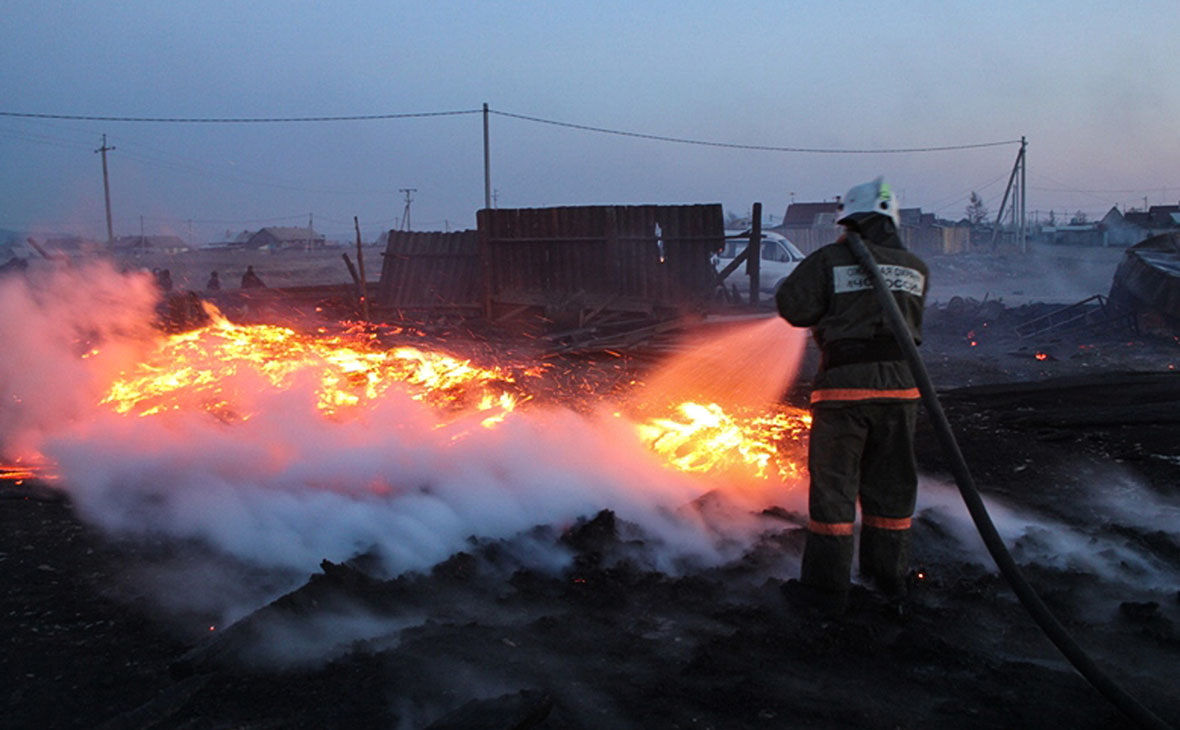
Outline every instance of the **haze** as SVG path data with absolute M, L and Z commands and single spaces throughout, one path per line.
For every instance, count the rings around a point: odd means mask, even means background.
M 976 144 L 1029 138 L 1029 215 L 1083 211 L 1095 218 L 1111 208 L 1176 202 L 1180 196 L 1180 152 L 1173 122 L 1179 115 L 1180 6 L 1173 2 L 892 2 L 299 2 L 45 2 L 7 3 L 0 38 L 0 112 L 135 117 L 308 117 L 476 110 L 485 102 L 494 110 L 616 130 L 746 145 L 868 149 Z M 11 231 L 80 233 L 105 238 L 99 141 L 107 134 L 115 235 L 157 233 L 177 233 L 198 244 L 225 233 L 269 225 L 306 225 L 310 213 L 328 238 L 348 239 L 357 215 L 368 239 L 400 223 L 405 201 L 400 188 L 413 188 L 413 229 L 471 228 L 484 199 L 481 115 L 465 115 L 376 121 L 251 124 L 175 124 L 0 117 L 0 227 Z M 628 203 L 719 203 L 741 215 L 757 200 L 777 219 L 790 201 L 829 200 L 852 185 L 883 173 L 902 191 L 903 203 L 958 220 L 973 189 L 996 211 L 1018 144 L 949 152 L 894 154 L 805 154 L 725 149 L 606 134 L 491 116 L 491 177 L 498 207 Z

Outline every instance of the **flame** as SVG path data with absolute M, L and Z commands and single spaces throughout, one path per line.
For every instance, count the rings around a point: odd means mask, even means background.
M 202 412 L 229 426 L 255 417 L 257 390 L 313 392 L 308 408 L 319 417 L 335 422 L 358 417 L 396 389 L 438 411 L 440 426 L 461 423 L 450 438 L 462 439 L 465 427 L 497 428 L 533 398 L 528 386 L 548 373 L 556 379 L 568 373 L 530 362 L 513 366 L 481 365 L 449 353 L 408 346 L 384 347 L 372 328 L 350 328 L 337 335 L 320 326 L 309 334 L 273 324 L 240 324 L 229 321 L 212 304 L 204 304 L 211 323 L 199 329 L 162 337 L 151 354 L 110 383 L 99 405 L 126 418 L 156 418 L 172 413 Z M 716 402 L 687 401 L 640 415 L 625 415 L 637 438 L 670 468 L 694 474 L 741 475 L 787 483 L 801 479 L 805 465 L 802 448 L 811 420 L 806 410 L 780 405 L 760 411 L 730 408 Z M 0 467 L 0 479 L 47 478 L 49 465 Z M 581 399 L 594 389 L 582 383 L 572 392 Z M 570 391 L 559 387 L 555 397 L 569 399 Z M 625 386 L 632 390 L 643 386 L 632 379 Z M 97 349 L 80 357 L 98 357 Z
M 1044 361 L 1048 359 L 1049 355 L 1043 352 L 1035 352 L 1035 359 L 1039 361 Z
M 52 465 L 38 454 L 28 459 L 18 457 L 9 462 L 0 462 L 0 482 L 12 482 L 19 486 L 26 480 L 38 479 L 45 481 L 52 481 L 57 479 L 57 475 Z
M 195 405 L 225 421 L 246 420 L 253 415 L 243 404 L 250 382 L 259 380 L 273 389 L 285 390 L 305 377 L 316 381 L 316 409 L 327 417 L 343 417 L 346 412 L 378 401 L 394 384 L 404 388 L 417 400 L 426 400 L 435 405 L 494 412 L 485 424 L 516 409 L 518 398 L 511 392 L 516 376 L 501 368 L 481 368 L 466 360 L 444 353 L 403 346 L 387 350 L 376 347 L 372 340 L 354 334 L 332 335 L 323 332 L 308 336 L 286 327 L 265 324 L 241 325 L 228 321 L 212 304 L 204 303 L 213 323 L 203 328 L 169 336 L 150 357 L 131 373 L 125 373 L 111 385 L 101 403 L 120 413 L 146 417 Z
M 683 471 L 700 473 L 747 467 L 758 477 L 766 478 L 772 466 L 778 477 L 786 482 L 802 477 L 799 461 L 780 457 L 780 445 L 789 441 L 798 442 L 811 425 L 810 413 L 801 409 L 784 407 L 780 412 L 741 417 L 729 414 L 717 403 L 704 404 L 685 402 L 676 407 L 680 418 L 652 418 L 635 426 L 642 442 L 666 459 L 669 465 Z

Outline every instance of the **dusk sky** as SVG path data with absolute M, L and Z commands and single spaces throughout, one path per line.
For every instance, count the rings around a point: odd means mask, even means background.
M 0 34 L 0 112 L 84 116 L 225 118 L 340 116 L 476 110 L 485 102 L 496 111 L 643 134 L 757 146 L 850 149 L 916 148 L 1028 139 L 1028 210 L 1100 217 L 1112 205 L 1175 204 L 1180 198 L 1180 3 L 1170 0 L 1133 2 L 625 2 L 327 2 L 259 0 L 250 3 L 124 0 L 118 3 L 9 0 Z M 374 121 L 224 124 L 87 121 L 0 116 L 0 228 L 105 236 L 99 140 L 107 134 L 115 234 L 165 232 L 207 241 L 225 232 L 273 225 L 306 225 L 310 212 L 319 231 L 343 239 L 358 215 L 367 239 L 398 221 L 405 202 L 399 188 L 415 188 L 411 219 L 414 229 L 471 228 L 484 197 L 481 114 Z M 777 222 L 789 201 L 827 200 L 881 173 L 901 191 L 903 204 L 958 220 L 972 190 L 979 191 L 995 215 L 1019 144 L 955 151 L 897 154 L 819 154 L 726 149 L 619 136 L 491 115 L 491 175 L 499 206 L 718 202 L 738 214 L 760 200 Z

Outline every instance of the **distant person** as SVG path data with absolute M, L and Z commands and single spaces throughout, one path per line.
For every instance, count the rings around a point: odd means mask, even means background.
M 212 271 L 205 287 L 208 290 L 221 290 L 221 285 L 219 275 L 217 271 Z
M 162 291 L 167 292 L 171 291 L 174 288 L 169 269 L 154 269 L 157 285 Z
M 260 278 L 254 271 L 252 265 L 249 265 L 241 280 L 241 288 L 245 289 L 252 288 L 265 288 L 266 286 Z

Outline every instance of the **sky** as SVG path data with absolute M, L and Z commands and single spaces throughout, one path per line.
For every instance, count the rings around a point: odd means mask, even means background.
M 615 2 L 312 0 L 83 2 L 8 0 L 0 33 L 0 113 L 119 117 L 248 118 L 378 115 L 477 110 L 488 103 L 491 183 L 497 207 L 661 203 L 717 203 L 742 215 L 758 200 L 772 225 L 790 202 L 830 200 L 854 185 L 884 174 L 909 206 L 958 220 L 973 189 L 996 214 L 1023 135 L 1028 141 L 1027 210 L 1039 219 L 1082 211 L 1093 218 L 1110 209 L 1180 201 L 1180 76 L 1173 67 L 1180 54 L 1180 3 L 1171 0 L 1132 2 L 861 2 L 834 0 Z M 105 238 L 101 158 L 96 152 L 106 134 L 115 235 L 173 233 L 198 243 L 269 225 L 305 226 L 345 240 L 358 217 L 366 239 L 403 222 L 406 189 L 413 189 L 409 224 L 418 231 L 471 228 L 484 201 L 482 113 L 366 121 L 226 124 L 99 121 L 0 116 L 0 228 L 37 233 L 70 231 Z M 891 149 L 1010 142 L 976 149 L 904 154 L 825 154 L 747 150 L 667 142 L 538 123 L 497 112 L 640 134 L 755 146 L 842 149 Z

